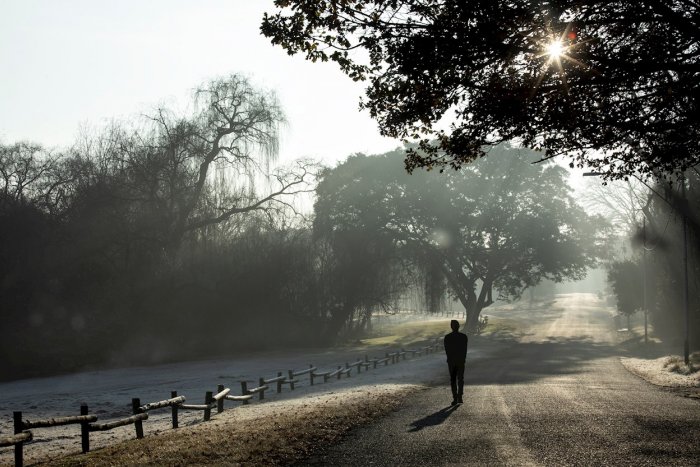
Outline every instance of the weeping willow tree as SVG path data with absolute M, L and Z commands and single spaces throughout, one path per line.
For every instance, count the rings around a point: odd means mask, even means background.
M 203 337 L 212 335 L 210 319 L 251 313 L 228 298 L 235 289 L 238 301 L 260 289 L 270 305 L 261 314 L 283 309 L 272 298 L 284 296 L 280 289 L 293 287 L 286 274 L 256 274 L 263 264 L 267 270 L 274 261 L 241 246 L 238 238 L 250 231 L 250 237 L 264 238 L 260 250 L 279 252 L 268 224 L 257 234 L 258 217 L 281 221 L 296 192 L 308 190 L 314 166 L 303 162 L 288 169 L 275 169 L 280 129 L 285 117 L 273 93 L 259 88 L 238 74 L 202 83 L 184 109 L 159 108 L 138 119 L 114 123 L 82 135 L 71 148 L 49 152 L 34 144 L 0 144 L 0 273 L 0 316 L 13 334 L 0 347 L 12 375 L 24 375 L 40 369 L 67 369 L 107 361 L 138 348 L 135 360 L 142 362 L 150 355 L 176 354 L 187 350 L 183 336 L 193 338 L 193 352 L 204 352 L 213 345 Z M 218 329 L 229 338 L 239 320 Z M 291 239 L 283 245 L 296 252 L 305 250 Z M 236 285 L 235 266 L 248 265 Z M 17 353 L 18 343 L 34 351 Z M 196 322 L 206 323 L 198 336 Z
M 308 166 L 299 166 L 292 170 L 270 174 L 270 168 L 277 158 L 279 147 L 279 129 L 286 119 L 275 93 L 254 87 L 247 78 L 235 74 L 227 77 L 211 80 L 195 90 L 189 112 L 178 112 L 165 108 L 158 109 L 141 121 L 115 125 L 95 137 L 87 138 L 75 147 L 73 157 L 87 161 L 94 167 L 92 178 L 107 180 L 124 192 L 118 195 L 138 206 L 130 211 L 143 213 L 149 218 L 158 220 L 159 240 L 171 251 L 177 250 L 186 235 L 226 221 L 239 214 L 273 209 L 307 183 L 309 176 Z M 222 173 L 228 174 L 222 184 Z

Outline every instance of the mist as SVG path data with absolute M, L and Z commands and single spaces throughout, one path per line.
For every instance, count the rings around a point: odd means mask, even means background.
M 600 253 L 601 219 L 588 216 L 574 201 L 565 170 L 554 164 L 531 165 L 537 155 L 506 147 L 470 168 L 454 173 L 421 172 L 407 175 L 401 165 L 402 149 L 376 156 L 353 155 L 333 168 L 306 159 L 287 166 L 274 163 L 284 112 L 272 92 L 257 87 L 246 78 L 233 75 L 203 83 L 194 93 L 187 113 L 160 108 L 138 120 L 117 121 L 84 134 L 69 148 L 50 150 L 31 142 L 4 143 L 0 148 L 1 193 L 0 230 L 3 320 L 12 333 L 0 345 L 4 358 L 0 377 L 5 380 L 90 369 L 161 363 L 229 355 L 234 352 L 334 345 L 369 331 L 376 313 L 418 312 L 460 308 L 469 328 L 478 332 L 481 311 L 498 300 L 516 300 L 543 280 L 558 282 L 583 278 Z M 554 237 L 561 250 L 550 248 Z

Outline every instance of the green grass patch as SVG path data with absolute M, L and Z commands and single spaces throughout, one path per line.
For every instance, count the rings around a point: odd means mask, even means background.
M 382 328 L 381 335 L 361 339 L 361 343 L 368 346 L 400 346 L 405 347 L 428 340 L 449 332 L 450 328 L 450 319 L 438 320 L 408 322 Z
M 484 335 L 495 335 L 499 336 L 512 335 L 517 334 L 521 327 L 517 319 L 504 318 L 489 316 L 487 325 L 483 332 Z
M 384 346 L 407 347 L 446 334 L 450 332 L 450 319 L 438 320 L 414 321 L 394 325 L 384 326 L 379 330 L 375 331 L 375 335 L 361 339 L 360 344 L 368 346 Z M 489 316 L 489 322 L 482 335 L 493 335 L 502 336 L 515 334 L 520 330 L 520 326 L 517 320 L 508 318 L 501 318 Z

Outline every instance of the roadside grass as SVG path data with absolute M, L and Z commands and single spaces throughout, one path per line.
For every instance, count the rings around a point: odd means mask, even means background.
M 255 406 L 246 406 L 224 412 L 208 422 L 167 431 L 141 439 L 124 441 L 86 454 L 77 454 L 49 461 L 44 465 L 65 467 L 158 465 L 169 466 L 207 465 L 222 466 L 272 466 L 291 465 L 335 442 L 349 430 L 367 423 L 396 409 L 406 396 L 424 388 L 413 385 L 381 385 L 373 388 L 359 388 L 291 401 L 277 401 Z
M 556 306 L 557 300 L 550 298 L 533 300 L 523 300 L 512 302 L 499 302 L 483 310 L 482 316 L 488 317 L 488 323 L 481 335 L 486 337 L 509 338 L 516 338 L 521 336 L 535 315 L 540 320 L 561 315 L 563 308 Z M 429 318 L 424 320 L 411 321 L 393 324 L 387 323 L 377 326 L 365 336 L 353 343 L 369 347 L 381 347 L 390 346 L 409 347 L 446 334 L 450 332 L 450 318 Z M 463 318 L 459 321 L 463 325 Z
M 502 318 L 489 316 L 487 325 L 482 334 L 483 335 L 498 337 L 511 337 L 518 334 L 522 327 L 518 320 L 510 318 Z
M 395 346 L 408 347 L 445 334 L 449 332 L 450 328 L 450 319 L 436 320 L 414 321 L 391 325 L 386 325 L 376 332 L 378 335 L 361 339 L 360 343 L 367 346 L 372 347 Z
M 667 357 L 663 365 L 666 370 L 675 373 L 683 375 L 690 375 L 700 371 L 700 352 L 694 352 L 689 357 L 689 364 L 687 365 L 682 357 L 675 355 Z
M 655 337 L 650 336 L 647 343 L 644 342 L 643 327 L 640 334 L 638 327 L 633 327 L 631 331 L 618 332 L 618 346 L 627 355 L 620 358 L 622 364 L 630 372 L 655 385 L 678 390 L 687 397 L 700 398 L 700 352 L 695 352 L 690 355 L 689 365 L 685 365 L 683 356 L 671 354 L 675 349 L 671 349 L 668 344 Z
M 360 339 L 359 343 L 368 347 L 382 347 L 386 346 L 409 347 L 443 335 L 450 332 L 450 319 L 429 320 L 406 322 L 393 325 L 385 325 L 372 336 Z M 521 327 L 517 319 L 488 316 L 488 324 L 482 334 L 484 336 L 509 337 L 517 333 Z

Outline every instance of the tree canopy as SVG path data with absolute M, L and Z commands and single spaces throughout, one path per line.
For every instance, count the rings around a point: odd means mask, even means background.
M 304 53 L 309 60 L 335 61 L 351 79 L 370 81 L 362 105 L 378 122 L 382 135 L 420 141 L 420 150 L 408 149 L 405 167 L 459 167 L 485 154 L 485 147 L 516 138 L 530 148 L 544 150 L 544 159 L 567 153 L 573 166 L 588 167 L 605 173 L 609 178 L 622 178 L 631 174 L 681 171 L 700 162 L 700 136 L 698 125 L 700 110 L 700 4 L 693 0 L 588 1 L 560 0 L 537 1 L 527 0 L 275 0 L 278 12 L 264 17 L 261 31 L 291 54 Z M 453 122 L 447 131 L 437 125 L 445 116 Z
M 336 168 L 325 172 L 317 189 L 316 229 L 337 236 L 359 235 L 383 243 L 391 241 L 400 255 L 439 279 L 432 284 L 441 284 L 465 307 L 469 327 L 474 328 L 482 309 L 495 301 L 494 288 L 501 298 L 516 298 L 525 290 L 546 278 L 556 281 L 581 278 L 597 258 L 596 239 L 598 219 L 589 217 L 576 203 L 566 182 L 566 170 L 556 165 L 532 164 L 532 153 L 497 146 L 489 157 L 444 175 L 422 171 L 409 175 L 395 166 L 395 152 L 376 157 L 354 156 Z

